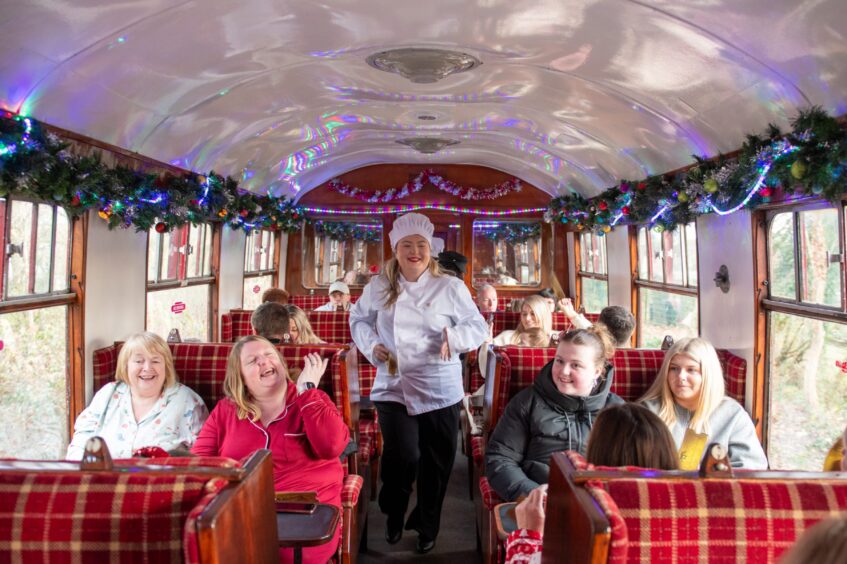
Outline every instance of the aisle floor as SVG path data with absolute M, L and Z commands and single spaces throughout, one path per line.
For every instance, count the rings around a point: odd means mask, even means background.
M 468 466 L 466 457 L 461 451 L 461 438 L 442 511 L 441 530 L 433 551 L 425 555 L 419 555 L 414 550 L 418 534 L 414 531 L 405 531 L 402 540 L 394 545 L 389 545 L 384 539 L 385 516 L 381 513 L 375 500 L 370 503 L 368 521 L 368 551 L 360 553 L 358 561 L 363 564 L 374 564 L 378 562 L 415 562 L 476 564 L 481 562 L 481 555 L 477 550 L 475 526 L 474 505 L 468 494 Z M 414 493 L 409 506 L 409 512 L 415 505 Z

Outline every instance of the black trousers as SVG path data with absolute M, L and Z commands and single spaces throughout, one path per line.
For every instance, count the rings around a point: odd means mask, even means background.
M 417 530 L 422 536 L 434 540 L 438 534 L 442 506 L 456 453 L 461 402 L 444 408 L 414 416 L 408 414 L 404 405 L 396 402 L 374 402 L 383 439 L 383 448 L 380 472 L 382 485 L 379 495 L 379 507 L 397 527 L 401 524 L 405 516 L 414 481 L 417 477 L 417 505 L 410 514 L 405 528 Z

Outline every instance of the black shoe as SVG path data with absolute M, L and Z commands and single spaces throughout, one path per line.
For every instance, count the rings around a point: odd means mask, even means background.
M 389 518 L 386 522 L 385 535 L 386 542 L 392 545 L 400 541 L 403 534 L 402 519 L 398 525 L 393 524 Z
M 433 549 L 435 545 L 435 539 L 430 539 L 420 534 L 415 545 L 415 551 L 420 554 L 425 554 L 429 552 Z

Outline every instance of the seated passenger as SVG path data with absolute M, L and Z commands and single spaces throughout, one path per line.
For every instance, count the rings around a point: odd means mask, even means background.
M 315 334 L 312 328 L 307 315 L 300 307 L 290 304 L 286 305 L 289 317 L 289 329 L 290 343 L 302 345 L 305 344 L 325 344 L 325 342 L 318 338 Z
M 677 470 L 679 465 L 675 444 L 667 427 L 661 419 L 643 406 L 632 403 L 609 406 L 599 413 L 590 434 L 585 457 L 589 463 L 600 466 L 630 466 L 666 470 Z M 510 534 L 506 543 L 506 564 L 516 564 L 520 562 L 540 562 L 545 520 L 547 485 L 542 485 L 532 491 L 528 497 L 515 507 L 517 529 Z
M 613 368 L 607 363 L 614 353 L 612 337 L 602 325 L 596 325 L 589 329 L 571 331 L 561 336 L 554 360 L 544 366 L 532 386 L 523 390 L 511 399 L 490 438 L 485 457 L 485 470 L 492 487 L 502 499 L 511 500 L 527 495 L 537 486 L 547 482 L 549 474 L 549 461 L 552 453 L 570 449 L 584 454 L 589 433 L 598 412 L 608 405 L 623 403 L 621 398 L 610 392 L 613 378 Z
M 286 306 L 275 302 L 265 302 L 257 307 L 251 316 L 251 324 L 255 333 L 267 339 L 274 344 L 287 343 L 290 339 L 289 329 L 290 325 L 289 316 Z
M 521 307 L 521 317 L 516 329 L 503 331 L 494 338 L 490 338 L 480 347 L 478 355 L 478 365 L 483 378 L 485 377 L 489 350 L 487 345 L 492 344 L 498 346 L 512 345 L 527 346 L 550 346 L 554 332 L 552 328 L 552 315 L 541 296 L 534 295 L 524 300 Z M 532 342 L 532 345 L 527 345 L 526 342 Z
M 603 323 L 612 334 L 615 339 L 617 348 L 624 348 L 629 346 L 631 337 L 635 327 L 636 321 L 632 313 L 624 307 L 618 306 L 607 306 L 601 310 L 597 323 Z M 586 328 L 590 326 L 591 322 L 581 314 L 576 311 L 571 300 L 568 297 L 562 300 L 563 308 L 562 310 L 571 322 L 575 328 Z
M 482 314 L 492 313 L 497 311 L 498 303 L 498 298 L 496 290 L 491 284 L 485 284 L 478 289 L 477 294 L 476 302 L 479 309 Z
M 541 290 L 535 295 L 541 296 L 544 300 L 551 312 L 563 311 L 560 306 L 560 301 L 553 290 L 550 288 L 545 288 Z
M 463 279 L 466 270 L 467 258 L 460 253 L 454 251 L 444 250 L 438 256 L 437 261 L 443 271 L 459 279 Z
M 289 292 L 281 288 L 269 288 L 263 293 L 262 298 L 262 303 L 273 302 L 281 304 L 287 304 L 290 296 Z
M 319 501 L 340 507 L 343 470 L 339 457 L 348 444 L 349 436 L 348 430 L 331 399 L 317 387 L 329 361 L 316 354 L 307 355 L 296 384 L 290 380 L 287 368 L 279 351 L 267 340 L 258 336 L 247 336 L 236 342 L 228 358 L 224 387 L 225 396 L 213 410 L 191 451 L 199 456 L 222 456 L 239 459 L 265 447 L 272 452 L 275 491 L 316 491 Z M 333 541 L 317 547 L 303 549 L 304 562 L 327 562 L 338 546 L 339 528 Z M 281 549 L 282 562 L 290 562 L 293 558 L 292 549 Z
M 146 332 L 133 335 L 125 342 L 118 355 L 115 382 L 104 385 L 95 395 L 90 404 L 77 418 L 73 437 L 68 448 L 66 458 L 81 461 L 86 441 L 93 436 L 102 436 L 114 458 L 130 458 L 136 450 L 146 447 L 158 447 L 166 451 L 182 451 L 193 445 L 209 413 L 202 399 L 188 387 L 178 383 L 170 348 L 164 340 L 154 333 Z
M 330 298 L 329 302 L 315 309 L 315 311 L 349 311 L 351 306 L 351 299 L 349 287 L 346 283 L 337 281 L 330 284 L 328 292 Z
M 779 560 L 780 564 L 843 564 L 847 553 L 847 513 L 841 513 L 818 522 L 803 533 L 796 542 Z
M 717 442 L 728 448 L 729 457 L 733 468 L 767 469 L 767 459 L 758 438 L 751 418 L 739 403 L 725 395 L 725 385 L 721 367 L 716 351 L 709 342 L 699 338 L 684 338 L 673 345 L 666 354 L 656 379 L 640 401 L 661 418 L 669 427 L 679 452 L 680 466 L 682 470 L 693 470 L 698 468 L 708 445 Z

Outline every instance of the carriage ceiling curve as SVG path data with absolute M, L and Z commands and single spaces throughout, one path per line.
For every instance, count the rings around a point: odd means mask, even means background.
M 847 89 L 847 13 L 840 0 L 679 0 L 655 1 L 587 0 L 394 0 L 326 0 L 321 2 L 273 0 L 130 0 L 125 2 L 37 0 L 18 2 L 6 1 L 0 11 L 0 106 L 189 169 L 231 174 L 252 190 L 299 195 L 346 171 L 374 163 L 475 163 L 511 173 L 555 195 L 573 190 L 591 196 L 622 178 L 637 178 L 687 165 L 693 153 L 711 155 L 739 148 L 745 133 L 761 131 L 770 121 L 784 127 L 799 108 L 817 103 L 836 115 L 844 114 Z M 368 65 L 365 60 L 374 53 L 405 46 L 457 50 L 478 58 L 481 66 L 424 85 Z M 395 141 L 422 136 L 460 141 L 433 154 L 424 154 Z

